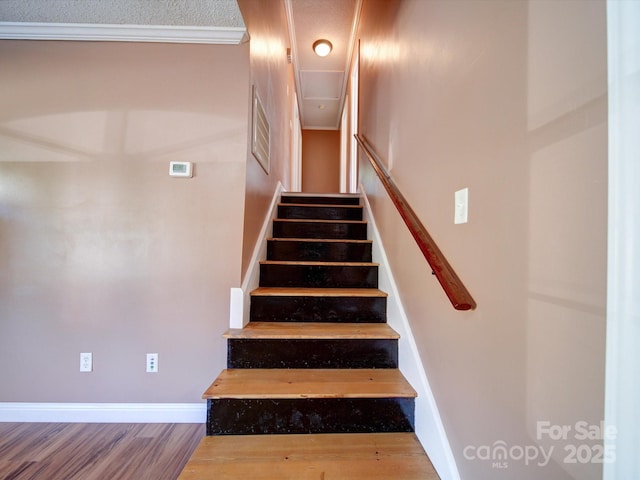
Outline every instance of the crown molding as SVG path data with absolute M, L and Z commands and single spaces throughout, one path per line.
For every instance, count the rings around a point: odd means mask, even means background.
M 190 43 L 201 44 L 240 44 L 248 39 L 245 27 L 217 27 L 126 25 L 100 24 L 88 24 L 0 22 L 0 39 L 31 40 L 101 41 L 128 42 Z

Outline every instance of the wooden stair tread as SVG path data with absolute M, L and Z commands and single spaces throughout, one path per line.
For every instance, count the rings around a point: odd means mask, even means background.
M 337 198 L 360 198 L 360 194 L 356 193 L 326 193 L 316 192 L 318 193 L 310 192 L 282 192 L 281 197 L 314 197 Z
M 210 436 L 203 438 L 177 480 L 193 480 L 207 478 L 215 478 L 221 480 L 271 480 L 275 478 L 282 480 L 335 480 L 348 478 L 352 480 L 387 480 L 392 479 L 415 480 L 438 480 L 438 476 L 414 433 L 368 433 L 364 434 L 338 434 Z
M 385 323 L 325 323 L 303 322 L 251 322 L 242 329 L 232 329 L 226 332 L 224 337 L 228 339 L 398 339 L 400 335 Z
M 337 223 L 360 224 L 365 224 L 368 223 L 364 220 L 347 220 L 337 219 L 333 220 L 323 219 L 296 219 L 276 218 L 273 222 L 280 222 L 303 223 Z
M 232 398 L 237 399 L 275 398 L 279 399 L 320 398 L 415 398 L 417 394 L 398 369 L 225 369 L 220 374 L 203 395 L 204 399 Z
M 388 297 L 387 293 L 375 288 L 316 288 L 294 287 L 259 287 L 250 292 L 251 296 L 286 296 L 335 297 Z
M 266 238 L 268 241 L 281 242 L 310 242 L 317 243 L 321 242 L 328 243 L 343 243 L 366 244 L 371 244 L 373 240 L 363 239 L 365 240 L 353 239 L 328 239 L 311 237 L 303 238 L 277 237 Z
M 320 204 L 298 203 L 278 203 L 277 206 L 293 207 L 297 207 L 328 208 L 346 208 L 357 209 L 361 209 L 364 207 L 361 205 L 337 204 Z
M 334 262 L 312 261 L 297 261 L 265 260 L 259 261 L 260 265 L 289 265 L 312 266 L 363 266 L 368 267 L 375 266 L 379 266 L 379 263 L 367 262 Z

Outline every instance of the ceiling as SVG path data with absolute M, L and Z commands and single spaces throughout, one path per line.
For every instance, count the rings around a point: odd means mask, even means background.
M 0 21 L 7 22 L 77 23 L 98 24 L 162 25 L 171 26 L 200 26 L 245 27 L 236 0 L 96 0 L 0 0 Z
M 239 43 L 245 38 L 246 29 L 236 0 L 71 0 L 0 0 L 0 38 L 31 39 L 142 41 L 155 41 L 185 43 Z M 291 50 L 302 129 L 339 129 L 345 94 L 355 28 L 362 0 L 284 0 L 291 39 Z M 312 50 L 312 43 L 319 38 L 329 39 L 333 45 L 333 51 L 326 57 L 318 57 Z
M 347 79 L 356 24 L 360 9 L 361 0 L 285 0 L 290 33 L 291 33 L 293 62 L 302 124 L 302 129 L 339 129 L 343 104 L 345 99 Z M 312 45 L 317 39 L 328 39 L 333 45 L 333 51 L 326 57 L 319 57 L 313 52 Z

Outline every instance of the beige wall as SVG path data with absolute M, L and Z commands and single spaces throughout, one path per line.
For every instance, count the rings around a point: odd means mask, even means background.
M 238 284 L 240 276 L 249 83 L 249 46 L 232 46 L 16 41 L 0 41 L 0 366 L 0 401 L 53 402 L 199 402 L 205 388 L 226 364 L 226 347 L 221 335 L 228 325 L 230 287 Z M 170 160 L 194 161 L 195 175 L 191 180 L 168 177 Z M 94 372 L 79 374 L 79 352 L 94 354 Z M 146 352 L 159 353 L 159 374 L 145 374 Z
M 330 193 L 340 192 L 340 131 L 318 130 L 303 130 L 302 139 L 302 192 Z
M 603 418 L 606 251 L 607 142 L 606 21 L 604 2 L 384 1 L 365 0 L 359 35 L 361 42 L 361 130 L 387 163 L 396 182 L 478 302 L 475 312 L 454 312 L 371 170 L 364 165 L 360 176 L 371 202 L 462 479 L 601 479 L 601 464 L 566 464 L 567 444 L 581 445 L 574 428 L 564 441 L 552 442 L 545 436 L 537 439 L 536 424 L 539 420 L 574 427 L 577 420 L 597 425 Z M 498 442 L 514 446 L 554 447 L 552 461 L 545 467 L 511 458 L 506 469 L 494 468 L 490 460 L 464 458 L 465 447 L 493 447 Z M 469 223 L 454 226 L 454 191 L 469 187 Z
M 257 87 L 265 108 L 270 123 L 271 161 L 269 173 L 266 173 L 248 149 L 247 156 L 246 188 L 242 271 L 245 276 L 261 228 L 278 183 L 282 183 L 285 189 L 289 189 L 290 181 L 291 116 L 294 87 L 292 66 L 287 63 L 286 52 L 290 45 L 284 4 L 282 0 L 265 1 L 261 0 L 239 0 L 238 3 L 250 36 L 251 66 L 251 83 Z

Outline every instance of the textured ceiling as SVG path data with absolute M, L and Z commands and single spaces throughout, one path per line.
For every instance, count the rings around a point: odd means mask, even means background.
M 0 0 L 0 22 L 73 23 L 133 25 L 194 26 L 245 27 L 236 0 L 63 0 Z

